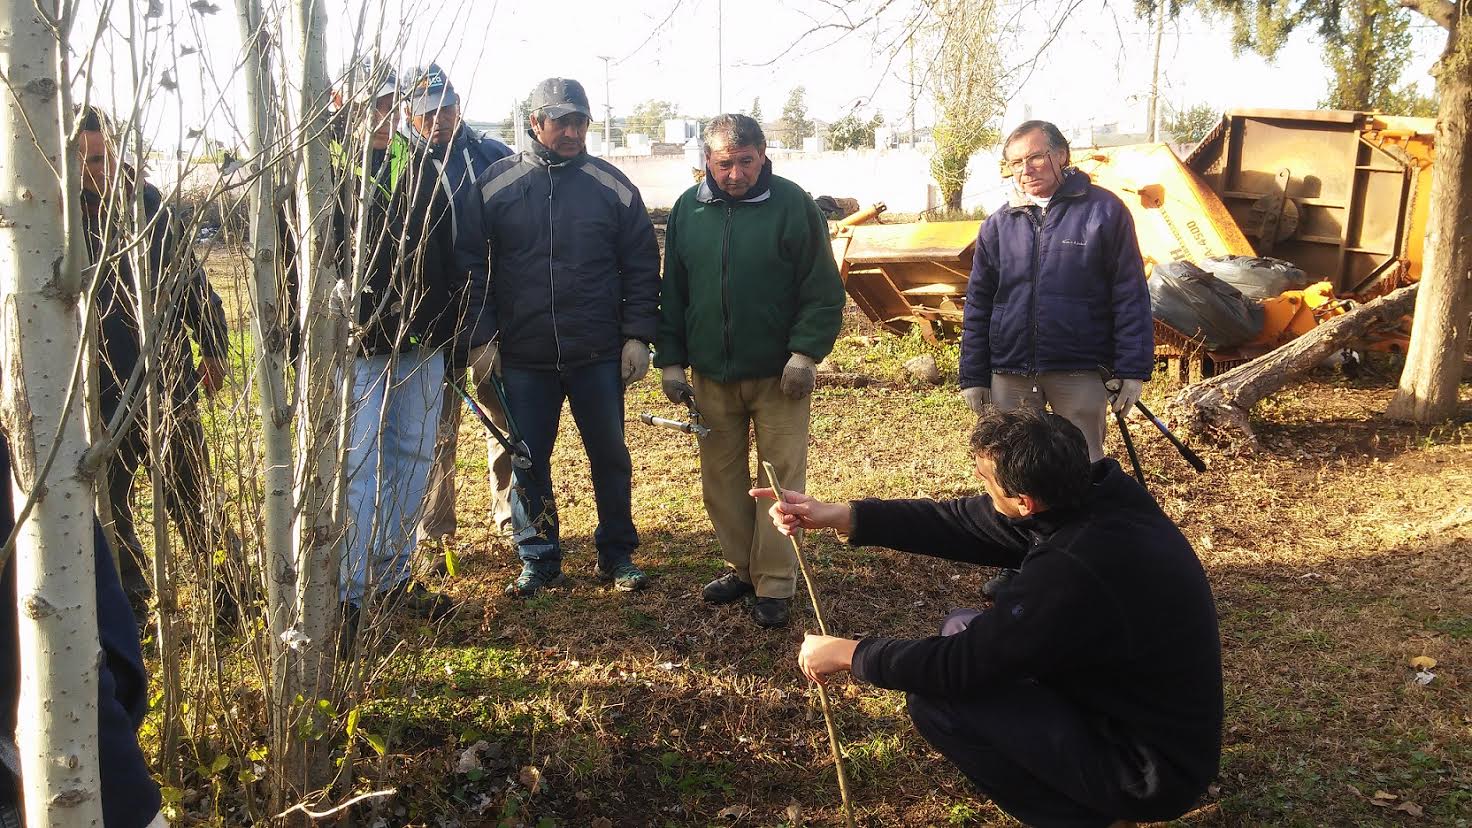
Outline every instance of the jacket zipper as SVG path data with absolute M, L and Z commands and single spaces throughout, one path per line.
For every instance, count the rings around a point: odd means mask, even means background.
M 726 208 L 726 214 L 723 235 L 721 258 L 721 282 L 723 321 L 723 332 L 725 372 L 728 379 L 731 369 L 730 364 L 733 351 L 731 323 L 731 310 L 728 268 L 729 242 L 734 210 L 734 205 L 727 203 Z
M 558 333 L 555 309 L 555 266 L 554 259 L 555 251 L 554 238 L 555 228 L 553 212 L 553 198 L 555 191 L 555 180 L 552 166 L 548 165 L 547 169 L 549 181 L 549 192 L 547 201 L 549 241 L 549 305 L 553 328 L 554 343 L 556 352 L 556 367 L 558 371 L 562 370 L 560 340 Z
M 1030 208 L 1025 210 L 1034 229 L 1034 267 L 1032 275 L 1033 284 L 1030 293 L 1030 313 L 1032 326 L 1030 374 L 1040 373 L 1038 366 L 1037 343 L 1039 334 L 1038 329 L 1038 292 L 1040 288 L 1041 264 L 1041 237 L 1043 220 L 1039 218 L 1034 218 Z

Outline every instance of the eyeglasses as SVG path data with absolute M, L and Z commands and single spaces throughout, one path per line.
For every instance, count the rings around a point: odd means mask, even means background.
M 1018 159 L 1003 161 L 1003 169 L 1014 175 L 1020 173 L 1025 169 L 1035 169 L 1045 166 L 1050 156 L 1050 151 L 1040 151 Z

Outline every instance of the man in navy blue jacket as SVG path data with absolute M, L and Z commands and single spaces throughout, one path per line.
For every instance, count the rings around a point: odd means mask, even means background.
M 427 167 L 426 174 L 435 179 L 452 208 L 472 190 L 477 179 L 495 163 L 513 154 L 504 143 L 478 133 L 464 122 L 461 98 L 443 70 L 434 62 L 407 72 L 406 123 L 400 132 L 408 142 L 412 165 Z M 457 533 L 455 462 L 462 405 L 459 395 L 447 384 L 443 391 L 434 460 L 419 530 L 419 539 L 433 544 L 449 544 Z M 486 438 L 492 495 L 492 516 L 503 535 L 511 531 L 511 459 L 497 441 Z M 451 352 L 446 378 L 470 390 L 495 424 L 504 431 L 507 425 L 498 399 L 486 377 L 473 377 L 467 386 L 464 354 Z
M 945 619 L 940 636 L 916 640 L 807 636 L 797 659 L 804 674 L 820 683 L 842 670 L 879 687 L 908 691 L 909 713 L 921 734 L 1003 810 L 1034 826 L 1105 826 L 1117 820 L 1165 821 L 1190 809 L 1217 773 L 1223 712 L 1220 648 L 1213 597 L 1202 567 L 1185 537 L 1145 491 L 1110 458 L 1090 464 L 1080 430 L 1058 415 L 1027 409 L 1004 411 L 993 407 L 981 415 L 970 442 L 985 495 L 954 500 L 864 500 L 830 505 L 794 491 L 770 511 L 780 530 L 836 528 L 855 546 L 872 545 L 981 565 L 1016 567 L 1020 572 L 999 590 L 991 610 L 955 610 Z M 771 498 L 771 490 L 760 488 L 751 494 Z
M 147 679 L 133 616 L 99 525 L 94 527 L 92 542 L 97 593 L 98 667 L 98 753 L 101 803 L 105 828 L 140 828 L 167 825 L 160 813 L 161 799 L 135 735 L 148 710 Z M 18 630 L 15 560 L 12 556 L 5 564 L 0 586 L 4 607 L 0 612 L 0 713 L 4 727 L 0 753 L 0 825 L 19 824 L 22 786 L 13 746 L 21 678 Z M 11 459 L 8 440 L 0 436 L 0 465 L 7 485 L 0 485 L 0 538 L 10 537 L 14 526 Z
M 492 369 L 503 376 L 509 411 L 531 454 L 532 468 L 513 470 L 514 485 L 523 491 L 532 513 L 530 525 L 514 527 L 523 571 L 506 591 L 525 598 L 562 581 L 562 553 L 550 465 L 564 399 L 568 402 L 588 456 L 599 522 L 594 534 L 598 578 L 626 592 L 644 588 L 649 580 L 631 558 L 638 544 L 631 503 L 632 462 L 624 436 L 624 388 L 647 374 L 658 317 L 660 255 L 653 228 L 639 191 L 617 167 L 585 152 L 591 110 L 582 84 L 570 79 L 548 78 L 533 91 L 528 125 L 533 148 L 493 164 L 458 207 L 457 255 L 473 280 L 489 272 L 500 351 Z
M 1153 369 L 1153 324 L 1143 265 L 1130 212 L 1116 195 L 1091 183 L 1086 174 L 1071 167 L 1067 141 L 1053 123 L 1027 120 L 1008 136 L 1002 153 L 1015 185 L 1007 207 L 989 216 L 980 230 L 967 290 L 960 363 L 960 386 L 968 405 L 979 414 L 989 402 L 1003 408 L 1047 406 L 1079 427 L 1087 441 L 1091 461 L 1101 459 L 1109 406 L 1123 413 L 1135 404 Z M 1097 370 L 1105 365 L 1123 380 L 1121 390 L 1110 400 Z

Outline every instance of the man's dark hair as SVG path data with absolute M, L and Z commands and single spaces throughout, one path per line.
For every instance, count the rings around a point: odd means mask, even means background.
M 110 137 L 112 133 L 112 127 L 110 119 L 100 110 L 94 106 L 81 107 L 78 113 L 79 131 L 99 132 Z
M 1068 166 L 1071 159 L 1070 148 L 1066 138 L 1058 127 L 1051 122 L 1040 120 L 1028 120 L 1019 125 L 1010 132 L 1003 144 L 1003 154 L 1005 158 L 1006 149 L 1015 141 L 1033 132 L 1042 132 L 1048 140 L 1049 148 L 1055 151 L 1062 151 L 1064 155 L 1063 166 Z
M 1026 494 L 1040 501 L 1049 509 L 1066 509 L 1082 505 L 1091 484 L 1091 476 L 1088 446 L 1082 433 L 1072 422 L 1056 414 L 1028 409 L 1002 410 L 993 406 L 979 418 L 971 434 L 970 445 L 973 454 L 989 458 L 995 466 L 997 481 L 1008 496 Z
M 718 115 L 706 125 L 703 136 L 706 154 L 709 154 L 711 143 L 718 143 L 728 150 L 744 147 L 753 147 L 760 151 L 765 151 L 767 145 L 764 133 L 759 123 L 749 116 L 737 113 Z

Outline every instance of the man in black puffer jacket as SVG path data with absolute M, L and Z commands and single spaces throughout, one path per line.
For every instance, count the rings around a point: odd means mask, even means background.
M 915 728 L 1001 808 L 1030 826 L 1103 826 L 1117 820 L 1166 821 L 1189 810 L 1218 772 L 1223 714 L 1221 655 L 1213 598 L 1202 567 L 1185 537 L 1145 491 L 1108 458 L 1089 465 L 1087 444 L 1078 428 L 1061 416 L 1024 409 L 1005 412 L 994 408 L 982 413 L 970 440 L 985 495 L 955 500 L 864 500 L 832 505 L 791 491 L 771 515 L 782 532 L 830 527 L 847 534 L 851 545 L 874 545 L 970 563 L 1019 569 L 987 611 L 956 610 L 947 617 L 938 636 L 916 640 L 807 636 L 798 657 L 800 669 L 816 682 L 842 670 L 877 686 L 906 691 Z M 770 489 L 751 492 L 770 499 Z
M 590 120 L 588 98 L 578 81 L 555 78 L 541 82 L 532 94 L 529 126 L 534 148 L 496 163 L 480 179 L 456 211 L 460 225 L 456 245 L 461 265 L 476 279 L 490 270 L 499 349 L 496 371 L 503 376 L 511 420 L 518 426 L 533 459 L 532 469 L 514 471 L 515 485 L 524 491 L 532 513 L 531 526 L 513 526 L 524 570 L 506 592 L 526 597 L 562 581 L 561 550 L 549 463 L 564 399 L 568 401 L 590 463 L 599 522 L 595 535 L 598 577 L 625 591 L 644 588 L 648 578 L 631 560 L 638 541 L 631 513 L 631 461 L 624 437 L 624 388 L 647 373 L 657 320 L 660 258 L 653 229 L 638 190 L 614 165 L 586 154 L 585 141 Z

